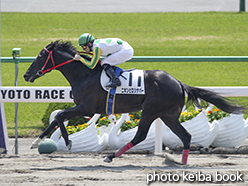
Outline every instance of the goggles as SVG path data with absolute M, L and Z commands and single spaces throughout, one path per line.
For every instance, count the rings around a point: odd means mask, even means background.
M 87 44 L 85 45 L 81 45 L 82 49 L 85 50 L 86 50 L 87 46 Z

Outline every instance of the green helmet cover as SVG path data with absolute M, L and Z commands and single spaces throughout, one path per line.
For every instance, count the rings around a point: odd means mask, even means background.
M 95 39 L 92 35 L 88 33 L 85 33 L 80 36 L 78 42 L 79 40 L 79 46 L 85 45 L 90 42 L 93 42 Z

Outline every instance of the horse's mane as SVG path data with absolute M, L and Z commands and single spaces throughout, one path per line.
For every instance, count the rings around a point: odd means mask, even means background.
M 78 52 L 76 48 L 74 47 L 70 41 L 67 41 L 57 40 L 51 44 L 55 45 L 54 46 L 53 48 L 58 50 L 67 52 L 68 53 L 73 56 Z
M 76 48 L 77 47 L 74 47 L 70 41 L 68 41 L 56 40 L 56 41 L 51 43 L 51 46 L 52 44 L 54 49 L 66 52 L 72 56 L 74 57 L 75 54 L 79 52 Z M 90 61 L 91 59 L 92 58 L 86 55 L 82 55 L 80 56 Z M 94 70 L 98 69 L 101 70 L 101 67 L 100 69 L 98 68 L 102 66 L 98 64 L 100 63 L 98 63 L 96 67 L 95 66 Z

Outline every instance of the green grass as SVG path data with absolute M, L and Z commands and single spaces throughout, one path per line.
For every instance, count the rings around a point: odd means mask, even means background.
M 52 41 L 59 39 L 70 40 L 76 45 L 79 36 L 84 32 L 91 32 L 96 38 L 109 37 L 120 37 L 127 41 L 134 47 L 136 56 L 151 55 L 165 55 L 174 56 L 195 55 L 199 56 L 224 55 L 247 55 L 248 27 L 248 13 L 220 13 L 216 12 L 200 13 L 8 13 L 2 12 L 1 16 L 2 56 L 11 56 L 11 50 L 15 47 L 22 47 L 22 56 L 36 56 L 43 47 Z
M 22 47 L 22 56 L 34 57 L 49 43 L 57 39 L 70 40 L 76 47 L 78 38 L 83 32 L 88 32 L 93 34 L 96 38 L 113 37 L 119 37 L 129 42 L 134 48 L 135 52 L 135 56 L 198 56 L 247 56 L 248 26 L 248 13 L 220 13 L 216 12 L 200 13 L 3 13 L 1 15 L 1 56 L 6 57 L 11 56 L 12 47 Z M 132 63 L 130 62 L 119 65 L 123 68 L 135 68 L 148 70 L 155 69 L 165 70 L 184 83 L 195 86 L 247 86 L 248 70 L 248 63 L 244 62 L 204 62 L 200 63 L 194 62 L 145 63 L 147 62 Z M 19 103 L 19 132 L 20 136 L 34 136 L 39 134 L 43 126 L 41 122 L 42 117 L 48 104 L 46 103 Z M 65 86 L 69 84 L 65 79 L 58 71 L 54 71 L 36 80 L 33 84 L 25 82 L 22 76 L 25 72 L 30 64 L 22 62 L 19 66 L 19 86 Z M 4 86 L 14 86 L 14 72 L 15 68 L 14 64 L 1 63 L 2 82 Z M 8 126 L 8 132 L 10 136 L 14 135 L 14 103 L 5 103 L 5 109 Z M 247 102 L 247 98 L 241 98 L 240 101 Z

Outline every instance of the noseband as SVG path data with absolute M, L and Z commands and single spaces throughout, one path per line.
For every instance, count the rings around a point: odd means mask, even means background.
M 38 70 L 36 74 L 39 76 L 41 76 L 45 74 L 45 73 L 57 68 L 64 65 L 69 63 L 75 60 L 73 59 L 69 60 L 65 62 L 61 63 L 57 65 L 56 66 L 53 58 L 53 54 L 52 56 L 53 52 L 53 50 L 50 51 L 46 48 L 43 49 L 49 53 L 49 54 L 45 63 L 41 69 L 42 70 Z M 53 66 L 54 67 L 49 68 L 45 70 L 44 70 L 48 63 L 48 61 L 51 59 Z

